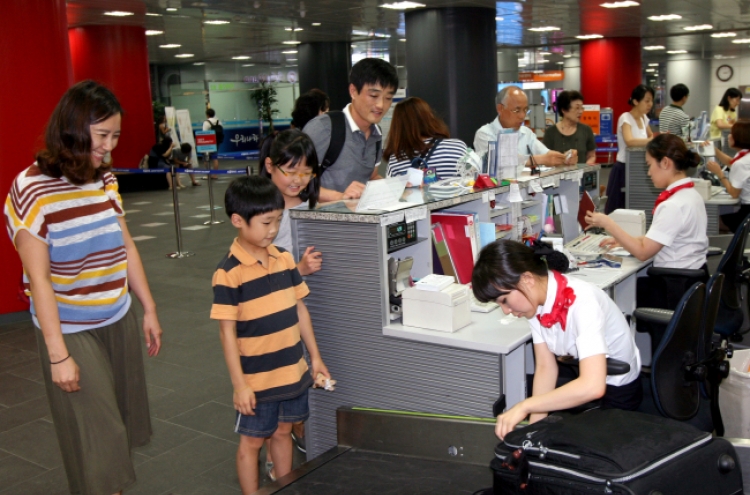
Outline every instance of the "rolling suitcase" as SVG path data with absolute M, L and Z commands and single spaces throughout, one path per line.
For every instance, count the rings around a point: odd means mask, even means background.
M 612 410 L 593 410 L 573 416 L 552 415 L 536 423 L 510 432 L 495 450 L 495 458 L 492 462 L 494 494 L 563 495 L 583 494 L 704 495 L 720 495 L 741 494 L 743 489 L 740 466 L 733 446 L 723 438 L 716 438 L 687 424 L 665 418 L 634 412 Z

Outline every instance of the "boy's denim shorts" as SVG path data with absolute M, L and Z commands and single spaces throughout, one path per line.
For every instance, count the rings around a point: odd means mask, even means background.
M 280 401 L 256 404 L 255 415 L 244 415 L 238 412 L 236 414 L 235 432 L 247 436 L 263 438 L 269 437 L 277 430 L 279 422 L 288 423 L 295 423 L 309 419 L 308 389 L 305 389 L 304 393 L 292 399 Z

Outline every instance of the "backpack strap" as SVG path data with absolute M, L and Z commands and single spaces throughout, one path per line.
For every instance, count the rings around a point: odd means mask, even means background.
M 329 111 L 327 115 L 329 116 L 331 123 L 331 136 L 328 149 L 321 163 L 321 174 L 337 160 L 342 150 L 345 143 L 347 128 L 346 118 L 343 111 Z

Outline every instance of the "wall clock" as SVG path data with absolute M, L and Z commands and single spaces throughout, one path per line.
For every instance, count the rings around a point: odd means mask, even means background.
M 733 75 L 733 68 L 728 65 L 722 65 L 717 68 L 716 73 L 717 78 L 721 81 L 725 82 L 731 79 Z

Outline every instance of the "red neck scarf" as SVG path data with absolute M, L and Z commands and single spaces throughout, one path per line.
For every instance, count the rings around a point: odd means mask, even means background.
M 737 161 L 749 153 L 750 153 L 750 150 L 745 149 L 738 152 L 732 160 L 731 160 L 730 164 L 732 164 L 732 165 Z
M 666 189 L 659 194 L 655 203 L 654 209 L 652 210 L 652 214 L 655 213 L 656 208 L 663 202 L 668 199 L 677 192 L 683 189 L 692 188 L 694 187 L 694 183 L 692 181 L 685 183 L 671 189 Z
M 554 303 L 550 313 L 536 316 L 543 327 L 550 328 L 556 323 L 560 323 L 562 330 L 565 331 L 568 310 L 577 298 L 572 288 L 568 287 L 567 279 L 557 271 L 552 271 L 557 284 L 557 289 Z

